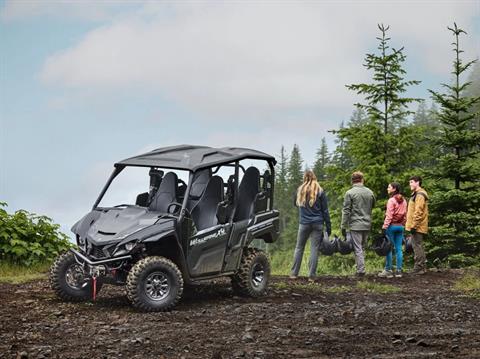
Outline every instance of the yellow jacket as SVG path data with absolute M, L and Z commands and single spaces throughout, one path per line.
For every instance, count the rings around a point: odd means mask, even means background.
M 409 231 L 414 228 L 417 232 L 425 234 L 428 232 L 428 196 L 425 190 L 419 187 L 412 195 L 410 199 L 408 204 L 407 215 L 407 219 L 405 229 Z

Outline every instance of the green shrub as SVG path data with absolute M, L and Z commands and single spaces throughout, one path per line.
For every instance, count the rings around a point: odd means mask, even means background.
M 60 226 L 54 223 L 49 217 L 37 215 L 23 210 L 16 211 L 14 214 L 9 214 L 3 207 L 7 206 L 5 202 L 0 202 L 0 260 L 27 266 L 42 262 L 52 261 L 59 253 L 65 251 L 72 246 L 67 236 L 59 230 Z

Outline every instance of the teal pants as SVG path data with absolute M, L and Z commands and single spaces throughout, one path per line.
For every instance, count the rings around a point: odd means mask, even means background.
M 403 257 L 402 246 L 404 235 L 404 227 L 396 225 L 397 226 L 391 225 L 387 228 L 386 234 L 389 239 L 394 247 L 392 251 L 390 251 L 386 257 L 386 261 L 385 270 L 392 270 L 392 253 L 394 249 L 396 256 L 396 265 L 397 271 L 401 271 L 403 264 Z

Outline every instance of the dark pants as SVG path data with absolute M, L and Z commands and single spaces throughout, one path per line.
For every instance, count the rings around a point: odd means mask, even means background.
M 318 256 L 319 246 L 322 240 L 323 232 L 323 225 L 319 223 L 312 223 L 310 224 L 300 224 L 299 227 L 296 246 L 294 254 L 294 260 L 291 272 L 292 275 L 297 276 L 300 270 L 305 247 L 307 241 L 311 234 L 310 248 L 311 248 L 309 263 L 309 277 L 314 278 L 316 275 L 318 260 Z
M 415 232 L 412 237 L 412 241 L 414 253 L 414 271 L 422 271 L 426 270 L 426 258 L 423 246 L 423 241 L 424 235 L 423 233 Z

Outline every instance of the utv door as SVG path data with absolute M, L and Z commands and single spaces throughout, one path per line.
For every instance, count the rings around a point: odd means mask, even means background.
M 188 266 L 190 269 L 190 276 L 195 277 L 213 275 L 218 273 L 222 270 L 224 257 L 228 239 L 229 239 L 232 225 L 228 223 L 222 225 L 218 225 L 199 231 L 189 238 L 187 253 L 187 258 Z

